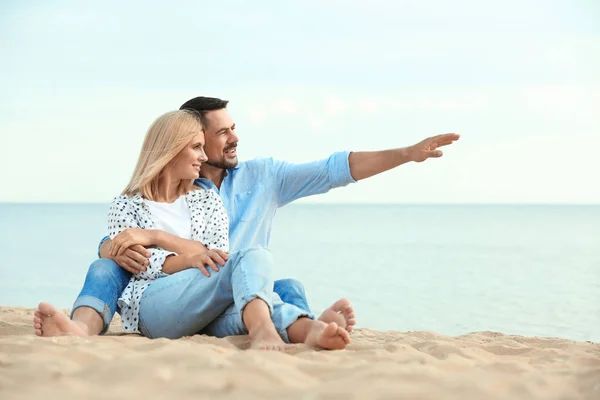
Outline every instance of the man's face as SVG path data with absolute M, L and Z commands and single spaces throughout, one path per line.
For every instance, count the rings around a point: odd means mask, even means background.
M 204 128 L 206 145 L 205 146 L 205 151 L 208 158 L 207 164 L 217 168 L 227 169 L 236 167 L 238 163 L 236 147 L 239 139 L 235 132 L 235 124 L 226 109 L 222 109 L 207 112 L 205 115 L 205 124 Z

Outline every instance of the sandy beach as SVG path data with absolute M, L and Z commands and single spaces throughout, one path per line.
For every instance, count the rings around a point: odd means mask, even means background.
M 150 340 L 137 335 L 123 334 L 118 318 L 113 321 L 109 334 L 103 337 L 83 338 L 73 337 L 37 338 L 31 326 L 34 309 L 0 306 L 0 399 L 58 398 L 62 399 L 171 398 L 183 399 L 224 398 L 256 399 L 273 398 L 309 399 L 330 398 L 348 399 L 381 398 L 438 399 L 600 399 L 600 343 L 576 342 L 564 339 L 514 336 L 491 332 L 479 332 L 451 338 L 432 332 L 381 332 L 358 328 L 352 335 L 352 343 L 346 350 L 332 352 L 315 350 L 302 345 L 285 353 L 244 350 L 248 345 L 247 336 L 218 339 L 198 335 L 177 340 Z

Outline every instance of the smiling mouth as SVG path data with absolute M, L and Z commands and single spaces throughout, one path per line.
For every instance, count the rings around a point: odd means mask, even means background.
M 201 165 L 197 164 L 194 164 L 193 167 L 199 172 L 201 169 Z

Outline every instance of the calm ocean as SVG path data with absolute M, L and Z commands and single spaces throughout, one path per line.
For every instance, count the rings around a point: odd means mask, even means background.
M 451 335 L 484 330 L 498 331 L 509 334 L 553 336 L 600 342 L 600 206 L 487 206 L 319 205 L 297 204 L 281 209 L 275 219 L 271 247 L 279 266 L 278 277 L 296 277 L 304 283 L 311 306 L 317 313 L 338 297 L 348 297 L 355 305 L 359 326 L 383 330 L 429 330 Z M 97 242 L 105 234 L 107 205 L 87 204 L 0 204 L 0 304 L 33 307 L 42 299 L 69 309 L 82 284 L 89 263 L 95 259 Z

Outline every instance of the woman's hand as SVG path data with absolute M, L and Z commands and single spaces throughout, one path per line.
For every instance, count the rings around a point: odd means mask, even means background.
M 154 245 L 153 229 L 127 228 L 113 238 L 108 250 L 109 256 L 114 259 L 117 256 L 123 255 L 123 254 L 130 246 L 139 245 L 146 247 Z
M 197 254 L 189 255 L 189 263 L 190 267 L 196 268 L 200 269 L 205 276 L 210 277 L 210 272 L 207 270 L 207 266 L 211 268 L 215 273 L 219 271 L 218 265 L 224 266 L 228 258 L 229 253 L 218 249 L 214 249 L 201 253 Z

